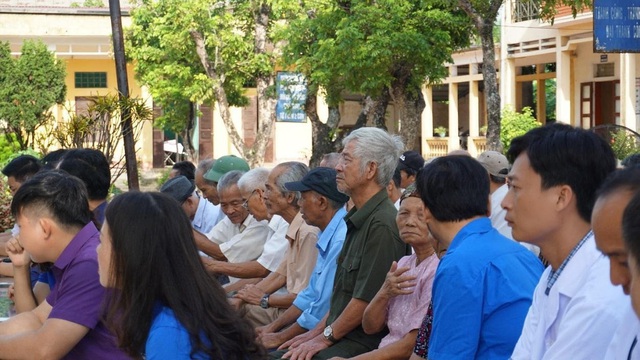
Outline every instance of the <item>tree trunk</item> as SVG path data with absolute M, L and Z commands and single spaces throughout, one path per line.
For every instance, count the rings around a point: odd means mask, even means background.
M 334 105 L 329 105 L 329 116 L 327 122 L 323 123 L 319 118 L 317 111 L 317 89 L 309 85 L 307 97 L 305 104 L 305 112 L 312 124 L 312 155 L 309 164 L 310 168 L 318 166 L 322 159 L 323 155 L 337 151 L 337 145 L 342 137 L 335 133 L 338 127 L 340 120 L 339 108 Z
M 276 99 L 269 91 L 275 87 L 275 78 L 273 73 L 261 75 L 257 77 L 258 113 L 258 123 L 255 140 L 248 153 L 245 153 L 245 157 L 251 167 L 260 166 L 264 161 L 267 146 L 271 137 L 276 118 Z M 258 54 L 266 54 L 268 23 L 271 9 L 268 4 L 262 3 L 255 15 L 255 52 Z
M 502 4 L 503 0 L 491 0 L 482 2 L 482 7 L 475 8 L 470 0 L 458 0 L 459 6 L 465 11 L 472 21 L 478 32 L 481 40 L 483 53 L 483 66 L 482 71 L 483 75 L 485 102 L 488 116 L 487 145 L 488 150 L 502 151 L 502 145 L 500 141 L 500 121 L 501 117 L 500 110 L 500 97 L 495 66 L 495 49 L 493 35 L 494 22 L 499 9 Z
M 421 131 L 422 113 L 426 105 L 421 91 L 419 87 L 414 86 L 412 87 L 406 87 L 401 90 L 398 89 L 399 93 L 396 97 L 395 103 L 400 115 L 400 125 L 399 134 L 402 138 L 405 145 L 405 150 L 413 150 L 420 151 L 420 144 L 415 144 Z
M 483 64 L 484 94 L 488 117 L 487 146 L 488 150 L 502 151 L 502 145 L 500 141 L 501 118 L 500 107 L 500 97 L 495 66 L 495 48 L 493 38 L 493 22 L 491 26 L 485 25 L 479 30 L 483 49 Z
M 353 128 L 354 130 L 362 127 L 366 126 L 370 116 L 372 110 L 376 104 L 376 103 L 368 94 L 363 100 L 361 111 L 359 115 Z
M 213 88 L 216 99 L 216 103 L 221 117 L 233 144 L 236 149 L 240 152 L 241 156 L 246 158 L 247 149 L 243 140 L 240 136 L 235 126 L 232 121 L 227 98 L 226 92 L 222 86 L 223 82 L 220 75 L 216 73 L 212 65 L 205 47 L 205 43 L 203 35 L 199 32 L 191 29 L 190 34 L 196 45 L 196 51 L 208 77 L 213 80 Z
M 388 131 L 386 124 L 386 111 L 389 103 L 391 99 L 391 96 L 388 88 L 385 87 L 382 91 L 379 97 L 376 99 L 371 116 L 372 116 L 372 122 L 375 127 Z

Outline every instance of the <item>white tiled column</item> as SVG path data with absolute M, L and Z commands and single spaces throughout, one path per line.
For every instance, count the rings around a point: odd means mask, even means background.
M 433 137 L 433 94 L 431 86 L 422 86 L 421 90 L 424 98 L 425 103 L 425 107 L 421 115 L 421 143 L 422 155 L 425 156 L 428 152 L 428 146 L 426 140 L 429 138 Z
M 636 54 L 622 53 L 620 56 L 621 63 L 620 70 L 620 89 L 621 93 L 620 104 L 620 108 L 621 124 L 637 132 L 636 111 Z

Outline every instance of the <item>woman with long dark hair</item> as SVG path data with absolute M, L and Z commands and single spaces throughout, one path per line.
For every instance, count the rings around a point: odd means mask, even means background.
M 255 341 L 254 331 L 246 321 L 240 318 L 228 303 L 225 293 L 217 282 L 207 274 L 198 254 L 188 218 L 175 200 L 163 194 L 155 192 L 128 192 L 114 198 L 107 208 L 100 238 L 101 243 L 98 249 L 100 280 L 102 285 L 113 290 L 108 304 L 107 323 L 117 335 L 118 345 L 133 357 L 151 359 L 202 359 L 249 360 L 265 358 L 265 352 Z

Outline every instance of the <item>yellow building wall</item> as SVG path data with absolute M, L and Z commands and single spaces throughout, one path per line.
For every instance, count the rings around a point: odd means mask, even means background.
M 66 121 L 69 117 L 69 111 L 75 111 L 76 97 L 93 97 L 117 94 L 117 82 L 115 66 L 115 61 L 108 59 L 60 59 L 65 63 L 67 73 L 66 80 L 67 92 L 66 101 L 63 106 L 56 106 L 53 111 L 57 121 Z M 152 145 L 153 141 L 152 121 L 147 121 L 143 126 L 136 144 L 137 158 L 141 167 L 145 169 L 152 167 L 153 153 Z M 75 72 L 107 72 L 107 88 L 75 88 Z M 152 100 L 147 90 L 136 82 L 134 78 L 134 67 L 128 64 L 127 69 L 130 96 L 142 98 L 147 104 L 148 109 L 152 110 Z M 123 155 L 125 149 L 121 144 L 120 151 L 116 153 L 116 158 Z

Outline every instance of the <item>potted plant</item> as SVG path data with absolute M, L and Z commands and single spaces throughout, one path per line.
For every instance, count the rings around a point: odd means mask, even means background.
M 484 126 L 480 127 L 479 131 L 479 135 L 482 136 L 486 136 L 488 128 L 488 126 L 486 125 L 482 125 Z
M 443 126 L 439 126 L 434 129 L 434 133 L 438 135 L 440 137 L 446 137 L 447 133 L 447 128 Z

